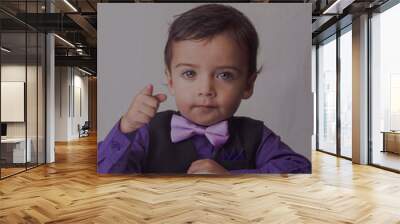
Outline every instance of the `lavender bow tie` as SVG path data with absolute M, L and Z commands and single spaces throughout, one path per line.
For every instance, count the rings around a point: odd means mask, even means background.
M 215 148 L 219 148 L 227 141 L 229 137 L 228 126 L 228 122 L 226 121 L 220 122 L 216 124 L 206 127 L 202 127 L 195 124 L 189 121 L 183 117 L 173 114 L 171 121 L 171 139 L 173 143 L 181 141 L 191 137 L 195 135 L 205 135 L 210 142 Z

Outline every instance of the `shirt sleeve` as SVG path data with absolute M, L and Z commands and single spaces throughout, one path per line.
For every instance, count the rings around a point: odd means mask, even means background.
M 125 134 L 120 131 L 120 121 L 118 121 L 111 130 L 104 140 L 98 143 L 97 168 L 97 172 L 102 174 L 111 173 L 141 173 L 144 161 L 146 157 L 147 150 L 149 143 L 149 130 L 148 124 L 142 126 L 142 127 L 131 133 Z
M 280 137 L 264 126 L 262 138 L 260 145 L 257 151 L 256 157 L 256 169 L 249 169 L 235 170 L 229 171 L 233 174 L 256 173 L 306 173 L 311 174 L 311 162 L 305 157 L 295 152 L 287 145 L 281 141 Z

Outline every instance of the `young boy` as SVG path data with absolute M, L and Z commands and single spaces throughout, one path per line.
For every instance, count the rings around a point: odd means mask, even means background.
M 218 4 L 207 4 L 192 9 L 179 16 L 170 26 L 168 40 L 165 47 L 164 55 L 169 92 L 175 97 L 178 112 L 171 111 L 157 112 L 159 104 L 166 100 L 166 94 L 153 94 L 153 85 L 148 85 L 136 95 L 128 110 L 116 124 L 98 148 L 98 173 L 179 173 L 198 174 L 202 173 L 223 174 L 262 173 L 311 173 L 311 164 L 308 159 L 296 153 L 281 141 L 279 137 L 264 125 L 262 121 L 244 117 L 233 117 L 242 99 L 249 99 L 253 93 L 254 85 L 258 72 L 257 67 L 258 35 L 254 27 L 246 16 L 232 7 Z

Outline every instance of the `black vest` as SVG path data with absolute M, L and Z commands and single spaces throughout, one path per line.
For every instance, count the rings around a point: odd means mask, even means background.
M 180 112 L 169 111 L 158 112 L 149 124 L 149 132 L 150 136 L 148 154 L 144 165 L 143 173 L 186 173 L 192 162 L 199 159 L 197 152 L 190 138 L 176 143 L 172 143 L 170 135 L 171 128 L 170 124 L 172 115 Z M 244 117 L 231 117 L 228 122 L 230 137 L 226 143 L 219 149 L 215 150 L 214 156 L 214 160 L 228 170 L 245 169 L 255 169 L 256 153 L 262 137 L 263 122 Z M 239 155 L 244 152 L 245 157 L 238 160 L 228 161 L 230 160 L 223 160 L 223 155 Z

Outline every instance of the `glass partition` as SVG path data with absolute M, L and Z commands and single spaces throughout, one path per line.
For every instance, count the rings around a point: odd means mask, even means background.
M 372 145 L 371 160 L 372 164 L 400 171 L 400 65 L 399 61 L 400 43 L 400 30 L 397 28 L 400 20 L 400 3 L 381 13 L 373 15 L 371 19 L 371 33 L 372 37 L 371 50 L 371 92 L 370 105 L 371 103 L 370 119 L 371 123 L 370 128 Z
M 37 151 L 37 159 L 38 165 L 45 163 L 46 159 L 46 154 L 45 147 L 46 149 L 45 140 L 45 112 L 46 108 L 45 99 L 46 89 L 45 91 L 46 86 L 45 82 L 46 80 L 45 76 L 46 54 L 46 50 L 45 46 L 46 44 L 45 33 L 38 33 L 38 53 L 37 76 L 37 103 L 38 101 L 37 110 Z
M 336 37 L 335 35 L 319 45 L 317 54 L 318 54 L 318 102 L 318 134 L 317 138 L 318 144 L 318 149 L 327 152 L 336 154 L 336 109 L 336 76 L 337 78 L 336 69 Z
M 26 93 L 27 87 L 26 83 L 27 71 L 26 58 L 27 54 L 26 49 L 26 32 L 14 33 L 3 33 L 1 35 L 2 56 L 1 54 L 1 100 L 1 107 L 0 105 L 1 115 L 2 134 L 0 147 L 1 153 L 1 175 L 4 177 L 26 170 L 26 162 L 30 162 L 31 154 L 30 150 L 27 151 L 26 133 Z
M 38 90 L 37 86 L 38 72 L 38 65 L 37 67 L 38 59 L 38 51 L 37 46 L 38 36 L 36 32 L 28 32 L 27 35 L 27 53 L 28 51 L 27 60 L 27 96 L 26 100 L 27 122 L 27 151 L 30 151 L 30 159 L 27 164 L 28 169 L 29 168 L 37 165 L 37 159 L 38 155 L 37 151 L 38 147 L 37 140 L 38 125 L 37 124 L 38 120 L 37 105 L 38 107 L 37 96 Z
M 1 131 L 2 135 L 0 147 L 0 178 L 4 178 L 36 166 L 45 163 L 45 61 L 46 57 L 45 46 L 45 34 L 18 19 L 27 13 L 40 13 L 44 12 L 44 1 L 1 1 L 0 6 L 0 44 L 1 48 L 0 65 L 1 96 L 0 100 L 1 122 Z M 9 10 L 14 10 L 11 14 Z

